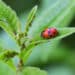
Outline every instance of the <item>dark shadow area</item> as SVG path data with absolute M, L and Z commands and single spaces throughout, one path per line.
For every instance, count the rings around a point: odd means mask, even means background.
M 74 16 L 70 24 L 68 25 L 71 27 L 75 27 L 75 16 Z
M 62 65 L 64 66 L 68 66 L 69 65 L 64 63 L 60 62 L 62 63 L 58 62 L 60 63 L 56 62 L 55 63 L 49 64 L 45 66 L 41 67 L 41 69 L 43 69 L 47 70 L 51 67 L 53 67 L 58 66 L 58 67 Z
M 28 65 L 30 64 L 24 65 L 26 66 L 39 67 L 42 69 L 48 66 L 58 65 L 61 64 L 65 64 L 65 59 L 59 59 L 61 60 L 57 59 L 55 60 L 53 59 L 49 60 L 48 59 L 47 63 L 41 63 L 41 62 L 36 64 L 32 64 Z
M 7 4 L 11 6 L 17 13 L 18 14 L 19 14 L 27 10 L 30 10 L 33 6 L 38 5 L 40 5 L 41 1 L 42 0 L 4 0 Z
M 75 33 L 67 37 L 62 39 L 61 41 L 66 47 L 72 49 L 70 50 L 74 50 L 75 48 Z
M 0 26 L 0 34 L 2 34 L 3 30 Z

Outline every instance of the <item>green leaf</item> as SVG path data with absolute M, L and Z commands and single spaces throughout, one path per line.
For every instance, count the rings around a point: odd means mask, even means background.
M 0 60 L 4 60 L 5 62 L 17 55 L 19 54 L 15 51 L 11 50 L 9 50 L 5 49 L 4 51 L 0 53 Z
M 16 75 L 16 72 L 11 69 L 8 65 L 1 61 L 0 62 L 0 75 Z
M 16 38 L 13 32 L 10 27 L 9 25 L 8 27 L 8 24 L 6 22 L 0 21 L 0 27 L 4 29 L 12 39 L 16 41 Z
M 33 42 L 27 47 L 27 51 L 25 51 L 23 52 L 22 57 L 23 57 L 24 64 L 27 60 L 32 51 L 34 51 L 35 48 L 38 50 L 38 49 L 41 50 L 42 49 L 45 50 L 46 48 L 43 49 L 43 46 L 38 46 L 38 48 L 34 46 L 37 46 L 35 45 L 36 44 L 38 43 L 38 45 L 41 43 L 42 43 L 41 45 L 44 43 L 50 42 L 51 43 L 51 41 L 55 41 L 63 38 L 73 34 L 73 33 L 75 33 L 75 28 L 68 28 L 68 27 L 67 28 L 58 28 L 58 31 L 59 33 L 58 36 L 53 39 L 49 39 L 49 40 L 44 40 L 41 38 L 41 40 L 40 41 L 35 41 L 35 42 Z M 61 51 L 59 52 L 58 50 L 57 52 L 55 51 L 54 53 L 56 52 L 56 53 L 58 53 L 57 56 L 59 53 L 63 53 L 63 51 Z M 48 47 L 50 50 L 51 46 Z M 49 44 L 45 45 L 45 47 Z M 67 53 L 64 51 L 64 53 Z M 64 55 L 64 54 L 61 54 L 61 55 Z M 58 56 L 58 58 L 61 58 Z M 54 43 L 55 44 L 55 43 Z M 54 49 L 55 50 L 55 49 Z M 43 51 L 42 52 L 43 52 Z M 45 56 L 45 55 L 44 55 Z M 45 58 L 45 57 L 44 58 Z
M 30 27 L 33 20 L 35 16 L 37 9 L 38 6 L 36 5 L 31 11 L 28 16 L 27 21 L 25 27 L 25 35 L 26 35 L 29 28 Z
M 12 70 L 16 71 L 16 69 L 15 64 L 14 64 L 12 59 L 9 59 L 6 63 L 10 66 Z
M 42 70 L 38 69 L 40 68 L 31 67 L 27 67 L 23 69 L 22 74 L 19 75 L 48 75 L 46 71 Z
M 59 28 L 60 27 L 56 28 L 58 31 L 58 35 L 52 39 L 61 39 L 66 37 L 74 33 L 75 33 L 75 28 L 71 27 L 67 27 Z M 42 35 L 41 37 L 41 33 L 39 33 L 38 37 L 35 38 L 39 40 L 39 41 L 44 40 L 46 39 L 43 39 Z M 50 40 L 51 40 L 51 39 L 50 38 Z M 33 39 L 33 41 L 34 41 L 34 40 Z M 36 39 L 36 41 L 37 41 L 37 40 Z
M 13 51 L 9 51 L 1 47 L 0 47 L 0 60 L 1 60 L 5 62 L 15 71 L 16 71 L 16 67 L 15 67 L 15 64 L 14 64 L 12 59 L 9 59 L 9 57 L 7 57 L 7 55 L 9 56 L 10 53 L 12 54 L 13 53 Z M 6 59 L 7 61 L 5 61 Z M 8 53 L 9 52 L 9 54 Z M 8 59 L 9 59 L 9 60 Z
M 14 11 L 7 5 L 5 5 L 7 4 L 2 1 L 0 1 L 0 20 L 2 21 L 6 21 L 6 22 L 8 26 L 7 26 L 9 30 L 10 27 L 11 32 L 12 30 L 14 34 L 18 32 L 20 32 L 20 27 L 21 29 L 19 19 L 18 18 L 15 12 L 16 11 Z M 12 35 L 12 37 L 13 37 L 13 36 Z
M 38 40 L 39 37 L 38 37 L 42 31 L 46 28 L 51 27 L 64 27 L 68 25 L 69 25 L 69 23 L 73 17 L 74 13 L 75 2 L 73 1 L 68 0 L 67 2 L 67 0 L 65 1 L 56 3 L 52 6 L 53 7 L 48 10 L 50 11 L 46 10 L 46 12 L 44 12 L 43 16 L 40 16 L 39 20 L 34 21 L 33 25 L 30 29 L 29 33 L 28 34 L 29 39 L 33 39 L 36 40 L 34 39 Z M 64 6 L 63 3 L 63 2 L 64 2 Z
M 73 64 L 70 66 L 74 66 L 75 65 L 74 62 L 75 62 L 74 60 L 73 62 L 75 56 L 73 57 L 75 49 L 74 42 L 75 44 L 74 37 L 75 39 L 75 34 L 70 36 L 69 36 L 61 40 L 52 40 L 49 42 L 43 43 L 35 47 L 32 47 L 31 51 L 32 49 L 32 52 L 28 60 L 26 60 L 28 61 L 24 63 L 27 65 L 39 65 L 37 66 L 41 65 L 41 66 L 45 64 L 46 64 L 53 62 L 54 63 L 59 62 L 57 63 L 67 61 L 67 64 Z M 72 58 L 73 60 L 71 60 Z

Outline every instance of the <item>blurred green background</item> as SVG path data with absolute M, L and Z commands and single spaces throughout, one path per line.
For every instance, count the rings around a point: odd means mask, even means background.
M 22 24 L 22 29 L 26 21 L 27 16 L 29 12 L 33 6 L 38 5 L 39 6 L 37 16 L 38 17 L 40 13 L 44 13 L 42 12 L 44 11 L 48 8 L 50 8 L 50 6 L 54 3 L 58 1 L 59 0 L 3 0 L 14 9 L 19 17 L 20 20 Z M 37 67 L 41 66 L 39 67 L 46 70 L 49 72 L 49 75 L 75 75 L 73 71 L 74 71 L 71 67 L 71 66 L 66 65 L 68 64 L 60 63 L 61 64 L 57 63 L 48 64 L 50 63 L 47 64 L 42 66 L 41 65 L 37 66 Z M 12 39 L 10 39 L 8 35 L 1 29 L 0 30 L 0 42 L 2 47 L 3 45 L 3 47 L 8 49 L 9 48 L 17 50 L 18 48 L 15 43 L 15 42 L 12 41 Z M 71 48 L 73 49 L 71 50 L 75 49 L 75 42 L 74 38 L 75 40 L 75 35 L 73 34 L 72 36 L 66 37 L 66 38 L 61 40 L 62 42 L 62 46 L 64 44 L 66 47 Z M 71 27 L 75 27 L 75 16 L 74 18 L 70 24 L 69 26 Z M 32 63 L 28 62 L 27 66 L 28 65 L 32 65 Z M 32 62 L 35 63 L 37 62 Z M 36 61 L 36 58 L 35 59 Z

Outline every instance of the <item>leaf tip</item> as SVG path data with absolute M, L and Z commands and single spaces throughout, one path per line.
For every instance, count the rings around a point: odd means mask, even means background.
M 35 5 L 34 8 L 35 9 L 37 10 L 38 6 L 39 5 Z

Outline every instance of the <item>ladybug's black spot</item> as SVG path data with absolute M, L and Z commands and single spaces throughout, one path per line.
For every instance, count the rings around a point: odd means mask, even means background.
M 49 36 L 51 33 L 49 30 L 48 32 Z
M 53 36 L 50 30 L 48 32 L 49 37 L 52 38 Z
M 52 34 L 48 36 L 50 36 L 52 39 L 53 35 Z

